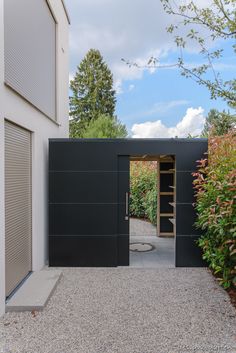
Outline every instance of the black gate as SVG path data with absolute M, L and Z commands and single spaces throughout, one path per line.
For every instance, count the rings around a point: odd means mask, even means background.
M 52 139 L 49 144 L 49 266 L 123 266 L 129 264 L 129 224 L 128 209 L 129 187 L 129 157 L 147 155 L 174 155 L 176 162 L 176 183 L 177 187 L 176 196 L 176 266 L 202 266 L 201 253 L 195 242 L 200 236 L 199 231 L 194 227 L 195 213 L 193 206 L 194 198 L 191 173 L 196 169 L 196 160 L 200 159 L 207 150 L 207 139 L 118 139 L 114 140 L 106 139 Z

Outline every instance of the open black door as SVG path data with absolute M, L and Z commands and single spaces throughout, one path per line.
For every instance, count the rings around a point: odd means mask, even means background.
M 129 194 L 130 162 L 129 156 L 118 156 L 118 235 L 117 239 L 118 243 L 118 266 L 129 266 Z

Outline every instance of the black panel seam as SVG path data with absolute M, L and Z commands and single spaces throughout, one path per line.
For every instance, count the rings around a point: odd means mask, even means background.
M 112 169 L 114 170 L 49 170 L 49 173 L 112 173 L 116 174 L 117 172 L 124 173 L 129 173 L 129 171 L 127 170 L 116 170 Z
M 117 205 L 120 203 L 104 202 L 99 202 L 101 203 L 97 202 L 93 203 L 94 202 L 88 203 L 90 202 L 82 203 L 84 202 L 79 203 L 67 202 L 49 202 L 49 205 Z
M 192 173 L 196 172 L 196 170 L 176 170 L 176 173 Z
M 198 235 L 194 234 L 176 234 L 176 237 L 201 237 L 202 235 L 203 234 Z
M 101 234 L 87 234 L 89 235 L 84 234 L 80 235 L 82 234 L 77 235 L 79 234 L 54 234 L 56 235 L 49 234 L 49 237 L 71 237 L 69 236 L 74 237 L 91 237 L 91 236 L 99 238 L 100 237 L 116 237 L 119 235 L 115 234 L 107 234 L 109 235 L 104 234 L 100 235 Z

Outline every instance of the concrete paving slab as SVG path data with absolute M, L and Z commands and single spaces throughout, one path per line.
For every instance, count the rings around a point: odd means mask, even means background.
M 149 222 L 145 220 L 131 217 L 130 220 L 130 235 L 133 236 L 157 236 L 157 228 Z
M 175 267 L 175 238 L 162 238 L 154 236 L 150 236 L 146 235 L 142 236 L 138 235 L 139 236 L 134 236 L 130 235 L 130 243 L 143 242 L 152 244 L 155 248 L 151 251 L 145 252 L 136 252 L 130 251 L 130 267 L 141 268 L 164 268 L 162 267 L 171 268 Z
M 130 251 L 130 266 L 128 267 L 135 268 L 175 268 L 175 238 L 161 238 L 156 235 L 156 227 L 149 222 L 142 219 L 130 218 L 130 244 L 133 243 L 140 242 L 149 243 L 154 246 L 154 250 L 147 252 L 136 252 Z
M 40 271 L 34 272 L 28 278 L 16 292 L 9 300 L 6 305 L 6 312 L 27 311 L 31 311 L 33 310 L 38 311 L 42 310 L 46 305 L 56 286 L 62 274 L 62 271 L 56 270 L 44 270 Z

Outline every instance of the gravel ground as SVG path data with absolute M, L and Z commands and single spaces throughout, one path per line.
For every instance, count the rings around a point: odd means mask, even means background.
M 135 269 L 115 268 L 99 269 L 63 269 L 63 277 L 44 311 L 36 314 L 28 313 L 8 313 L 0 321 L 0 352 L 9 353 L 128 353 L 216 353 L 236 352 L 236 319 L 235 312 L 226 293 L 220 288 L 211 275 L 206 269 L 177 268 L 173 269 Z
M 150 222 L 140 219 L 134 218 L 130 218 L 130 235 L 141 236 L 156 236 L 156 227 L 151 224 Z

